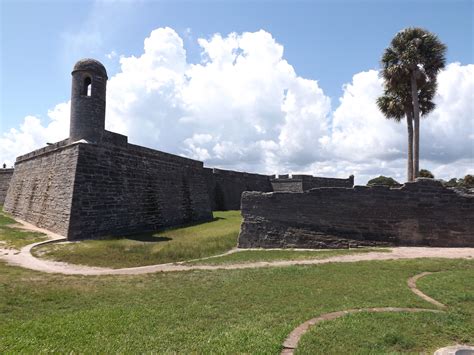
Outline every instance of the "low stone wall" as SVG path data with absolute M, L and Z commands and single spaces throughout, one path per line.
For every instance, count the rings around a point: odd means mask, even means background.
M 216 168 L 212 169 L 206 168 L 208 191 L 213 211 L 214 210 L 239 210 L 240 208 L 241 196 L 244 191 L 253 191 L 270 192 L 272 189 L 269 176 L 265 175 L 217 169 Z
M 441 182 L 431 179 L 419 179 L 415 182 L 406 184 L 399 188 L 354 186 L 354 188 L 320 188 L 301 193 L 269 193 L 245 192 L 242 197 L 242 208 L 243 222 L 239 239 L 239 247 L 288 248 L 342 248 L 362 246 L 383 246 L 394 245 L 448 247 L 474 247 L 474 195 L 466 194 L 442 186 Z
M 329 187 L 341 187 L 350 188 L 354 186 L 354 176 L 351 175 L 348 179 L 340 178 L 333 178 L 317 177 L 309 175 L 292 175 L 291 177 L 288 175 L 279 175 L 278 177 L 272 176 L 270 181 L 274 192 L 303 192 L 314 188 Z
M 0 167 L 0 209 L 2 208 L 1 207 L 4 203 L 8 189 L 10 182 L 14 172 L 14 169 L 1 169 Z

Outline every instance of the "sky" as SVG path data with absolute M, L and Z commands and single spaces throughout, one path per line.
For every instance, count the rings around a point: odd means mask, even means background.
M 402 182 L 406 180 L 406 128 L 404 124 L 386 120 L 374 104 L 383 89 L 378 73 L 380 56 L 398 30 L 411 26 L 423 27 L 437 34 L 448 47 L 446 69 L 439 74 L 439 88 L 435 101 L 438 108 L 422 121 L 421 142 L 421 167 L 430 169 L 438 178 L 461 177 L 474 171 L 474 17 L 472 1 L 157 1 L 44 1 L 0 0 L 0 160 L 12 165 L 16 156 L 67 137 L 69 120 L 70 73 L 75 61 L 85 57 L 96 58 L 107 67 L 108 77 L 106 128 L 129 136 L 129 142 L 205 161 L 206 166 L 265 173 L 308 173 L 321 176 L 345 177 L 354 173 L 357 184 L 379 175 L 391 176 Z

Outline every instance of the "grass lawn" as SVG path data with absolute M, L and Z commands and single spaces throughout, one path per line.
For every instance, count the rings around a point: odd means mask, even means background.
M 376 353 L 401 351 L 430 352 L 437 348 L 459 342 L 474 342 L 473 320 L 474 280 L 474 260 L 419 259 L 415 260 L 379 261 L 239 270 L 196 271 L 127 276 L 69 276 L 36 272 L 0 263 L 0 353 L 24 352 L 127 353 L 147 352 L 160 353 L 279 353 L 283 341 L 293 328 L 308 319 L 327 312 L 359 307 L 434 307 L 409 291 L 406 282 L 409 277 L 424 271 L 444 271 L 419 280 L 422 291 L 449 305 L 447 315 L 361 314 L 322 324 L 311 331 L 302 340 L 300 353 L 352 353 L 360 346 L 360 351 Z
M 324 259 L 334 256 L 373 252 L 390 252 L 390 249 L 378 248 L 362 248 L 358 249 L 328 250 L 249 250 L 245 250 L 219 257 L 189 262 L 186 264 L 195 265 L 203 264 L 208 265 L 231 264 L 240 263 L 246 263 L 264 261 L 270 262 L 271 261 L 296 260 Z
M 0 248 L 20 249 L 24 246 L 47 239 L 45 235 L 41 233 L 25 231 L 11 226 L 17 222 L 9 217 L 4 213 L 0 211 Z
M 368 313 L 352 314 L 336 320 L 324 322 L 314 327 L 302 337 L 298 349 L 297 354 L 324 353 L 365 353 L 411 352 L 423 353 L 428 350 L 431 354 L 435 349 L 456 343 L 465 344 L 474 344 L 474 273 L 472 268 L 465 270 L 449 271 L 427 276 L 419 280 L 417 284 L 422 291 L 449 306 L 448 312 L 440 314 L 421 313 L 419 314 L 401 313 L 373 314 Z
M 69 243 L 51 244 L 34 248 L 32 253 L 36 256 L 76 264 L 114 268 L 131 267 L 190 260 L 218 254 L 229 250 L 237 245 L 237 240 L 241 222 L 240 211 L 228 211 L 224 212 L 214 212 L 214 221 L 186 227 L 171 229 L 154 233 L 143 234 L 103 240 L 91 240 Z

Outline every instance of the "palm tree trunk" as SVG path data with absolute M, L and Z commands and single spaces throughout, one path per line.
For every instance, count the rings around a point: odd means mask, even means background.
M 407 173 L 407 181 L 414 181 L 414 176 L 413 149 L 413 113 L 410 107 L 406 111 L 407 126 L 408 132 L 408 140 Z
M 419 143 L 420 137 L 419 126 L 420 124 L 419 109 L 418 92 L 416 80 L 417 69 L 413 69 L 411 76 L 411 87 L 412 95 L 413 111 L 414 133 L 414 142 L 413 146 L 414 146 L 413 150 L 414 154 L 413 172 L 415 180 L 419 175 Z

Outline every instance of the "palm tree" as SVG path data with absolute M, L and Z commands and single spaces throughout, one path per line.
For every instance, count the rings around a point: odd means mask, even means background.
M 395 95 L 386 89 L 383 96 L 377 98 L 377 104 L 381 112 L 389 119 L 393 119 L 398 122 L 405 116 L 407 121 L 408 137 L 407 181 L 413 181 L 413 125 L 412 123 L 413 119 L 412 115 L 412 111 L 409 106 L 405 105 L 400 97 Z
M 399 122 L 405 116 L 407 122 L 408 138 L 407 181 L 413 181 L 415 178 L 414 169 L 413 144 L 414 140 L 413 127 L 413 115 L 411 94 L 409 86 L 405 84 L 397 86 L 391 89 L 385 88 L 383 96 L 377 98 L 377 104 L 381 112 L 389 119 L 393 119 Z M 431 81 L 420 86 L 424 89 L 420 91 L 418 97 L 417 97 L 420 104 L 420 109 L 423 115 L 425 115 L 435 108 L 435 106 L 432 100 L 436 91 L 436 82 Z
M 411 97 L 411 105 L 413 114 L 414 130 L 414 175 L 416 178 L 419 174 L 420 109 L 421 107 L 420 96 L 430 96 L 431 94 L 422 94 L 425 86 L 431 90 L 436 88 L 436 78 L 439 71 L 445 67 L 446 61 L 445 57 L 446 47 L 435 35 L 426 30 L 419 28 L 408 28 L 397 33 L 391 42 L 390 46 L 385 51 L 382 58 L 382 74 L 385 80 L 386 91 L 401 91 L 396 87 L 409 85 Z M 428 112 L 434 108 L 434 103 L 433 106 Z

